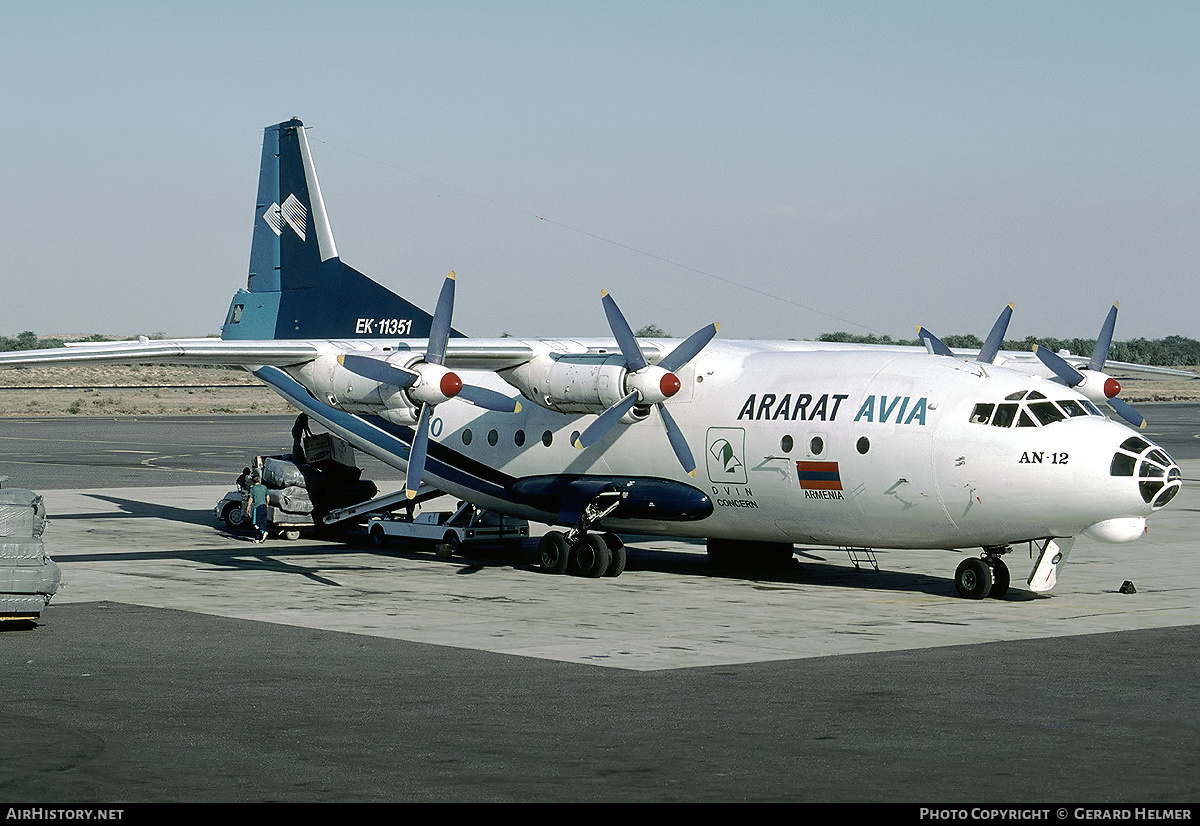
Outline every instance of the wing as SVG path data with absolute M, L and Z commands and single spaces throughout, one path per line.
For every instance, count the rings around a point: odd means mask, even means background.
M 401 353 L 424 353 L 426 340 L 387 341 L 321 341 L 182 339 L 128 341 L 82 344 L 50 349 L 0 352 L 0 369 L 52 365 L 172 363 L 176 364 L 253 367 L 266 365 L 281 367 L 299 366 L 325 355 L 356 352 Z M 447 345 L 446 363 L 462 369 L 498 370 L 518 365 L 531 358 L 535 351 L 529 344 L 509 339 L 458 339 Z

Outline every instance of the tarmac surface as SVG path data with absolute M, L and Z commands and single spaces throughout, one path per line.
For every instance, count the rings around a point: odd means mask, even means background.
M 1182 462 L 1186 487 L 1136 544 L 1113 546 L 1079 538 L 1054 592 L 1036 596 L 1019 587 L 1033 562 L 1008 556 L 1016 585 L 1004 600 L 965 601 L 955 596 L 950 576 L 963 555 L 942 551 L 879 552 L 879 570 L 858 570 L 843 551 L 801 548 L 796 566 L 779 575 L 720 576 L 709 571 L 702 544 L 630 536 L 630 567 L 617 580 L 546 576 L 532 564 L 533 541 L 517 556 L 486 548 L 449 560 L 412 548 L 373 549 L 307 538 L 258 544 L 216 527 L 211 508 L 252 454 L 282 452 L 290 442 L 291 417 L 0 420 L 0 475 L 43 494 L 52 520 L 44 538 L 65 582 L 35 626 L 0 630 L 1 733 L 0 802 L 264 801 L 878 801 L 926 803 L 1196 803 L 1200 796 L 1200 567 L 1195 562 L 1200 464 L 1200 405 L 1138 405 L 1152 422 L 1148 435 Z M 403 483 L 399 472 L 364 460 L 365 474 L 387 492 Z M 1137 594 L 1118 593 L 1125 579 L 1135 582 Z

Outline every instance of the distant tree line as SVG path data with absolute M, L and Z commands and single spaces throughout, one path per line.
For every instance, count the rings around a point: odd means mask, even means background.
M 10 351 L 53 348 L 64 346 L 63 340 L 52 338 L 41 339 L 33 331 L 23 331 L 15 337 L 0 336 L 0 351 Z
M 1111 360 L 1140 364 L 1162 366 L 1183 366 L 1200 364 L 1200 341 L 1180 336 L 1170 336 L 1160 339 L 1139 338 L 1126 341 L 1114 341 L 1107 356 Z M 1090 356 L 1096 344 L 1096 339 L 1073 338 L 1069 339 L 1030 336 L 1020 340 L 1005 340 L 1001 349 L 1013 351 L 1029 351 L 1037 344 L 1057 352 L 1065 349 L 1076 355 Z M 871 334 L 861 335 L 842 332 L 820 334 L 817 341 L 922 346 L 920 339 L 905 340 Z M 942 341 L 951 348 L 976 349 L 982 347 L 982 340 L 975 334 L 943 336 Z
M 0 336 L 0 352 L 7 351 L 46 349 L 64 347 L 67 340 L 53 337 L 40 337 L 32 331 L 23 331 L 15 337 Z M 86 336 L 69 338 L 73 342 L 107 342 L 117 340 L 133 340 L 131 339 L 117 339 L 113 337 L 100 334 L 94 334 Z M 156 334 L 150 338 L 163 338 L 163 334 Z

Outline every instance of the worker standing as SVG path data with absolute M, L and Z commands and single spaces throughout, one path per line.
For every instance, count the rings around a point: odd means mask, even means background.
M 258 534 L 257 543 L 263 543 L 267 536 L 267 515 L 268 505 L 267 501 L 268 495 L 268 488 L 262 483 L 260 475 L 256 473 L 252 476 L 252 481 L 247 499 L 246 514 L 252 518 L 254 527 Z

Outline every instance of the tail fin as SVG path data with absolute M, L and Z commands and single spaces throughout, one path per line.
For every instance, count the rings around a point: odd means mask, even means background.
M 336 339 L 372 337 L 428 337 L 432 316 L 339 260 L 301 120 L 294 119 L 265 128 L 247 288 L 236 292 L 222 330 L 222 339 Z

